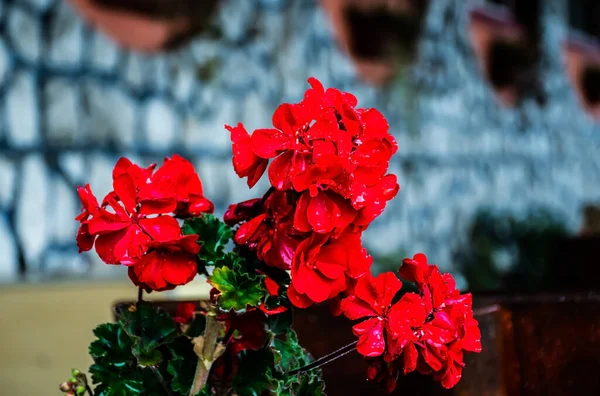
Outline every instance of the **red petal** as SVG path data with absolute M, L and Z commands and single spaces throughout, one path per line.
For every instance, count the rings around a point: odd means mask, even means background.
M 78 248 L 80 253 L 91 250 L 94 244 L 95 236 L 90 234 L 88 228 L 88 224 L 84 223 L 79 227 L 76 238 Z
M 164 280 L 173 285 L 183 285 L 189 283 L 195 277 L 197 268 L 195 256 L 184 253 L 171 253 L 163 259 L 162 276 Z
M 158 216 L 160 217 L 140 219 L 138 223 L 141 228 L 155 241 L 164 242 L 179 239 L 181 235 L 181 230 L 177 220 L 169 216 Z
M 138 282 L 143 284 L 151 290 L 160 291 L 175 288 L 167 284 L 162 275 L 162 266 L 164 259 L 162 255 L 156 252 L 150 252 L 145 255 L 132 267 L 135 275 L 132 279 L 133 281 L 136 277 Z
M 287 294 L 290 301 L 295 307 L 301 308 L 305 308 L 310 307 L 314 303 L 307 296 L 302 294 L 298 293 L 292 283 L 288 289 Z
M 141 202 L 139 213 L 141 215 L 145 215 L 164 214 L 174 212 L 177 207 L 177 201 L 172 198 L 165 198 L 167 199 L 153 200 L 148 200 Z
M 290 189 L 290 183 L 288 179 L 290 172 L 292 161 L 293 151 L 289 151 L 280 155 L 273 160 L 269 167 L 268 174 L 270 182 L 272 186 L 279 190 Z
M 278 283 L 274 281 L 271 277 L 267 276 L 266 275 L 265 282 L 265 287 L 270 296 L 278 296 L 280 287 Z
M 357 346 L 357 351 L 362 355 L 366 357 L 374 357 L 382 355 L 385 350 L 385 341 L 383 331 L 384 329 L 383 322 L 376 318 L 372 318 L 353 326 L 353 333 L 360 337 Z
M 241 225 L 237 231 L 234 239 L 236 243 L 240 245 L 244 245 L 255 238 L 260 227 L 266 219 L 266 214 L 262 214 Z
M 427 264 L 427 258 L 423 253 L 419 253 L 414 255 L 413 259 L 405 258 L 403 261 L 399 271 L 400 276 L 406 280 L 410 282 L 415 282 L 418 284 L 423 284 L 427 282 L 429 278 L 430 270 L 429 266 Z
M 148 243 L 150 242 L 150 237 L 143 233 L 140 227 L 135 226 L 131 226 L 124 229 L 117 231 L 101 235 L 96 239 L 96 251 L 102 260 L 108 264 L 118 264 L 131 265 L 146 252 Z
M 316 197 L 310 199 L 307 210 L 307 217 L 310 224 L 315 232 L 322 233 L 332 232 L 336 224 L 336 218 L 341 214 L 336 204 L 324 192 L 320 192 Z
M 308 192 L 304 192 L 297 201 L 296 205 L 296 209 L 294 215 L 294 228 L 299 231 L 303 232 L 307 232 L 312 231 L 312 227 L 308 220 L 307 214 L 308 212 L 308 206 L 312 199 L 311 198 Z
M 189 322 L 193 319 L 196 308 L 196 302 L 183 302 L 178 304 L 173 320 L 178 323 L 184 324 Z
M 404 367 L 404 374 L 407 374 L 415 370 L 416 368 L 418 356 L 418 352 L 416 348 L 413 343 L 409 343 L 404 349 L 403 363 Z
M 275 129 L 259 129 L 254 131 L 251 138 L 252 151 L 259 157 L 267 159 L 274 158 L 285 149 L 286 149 L 290 141 L 289 137 L 279 130 Z
M 316 271 L 304 265 L 301 265 L 298 270 L 295 278 L 292 278 L 292 282 L 295 286 L 297 291 L 302 292 L 315 303 L 319 303 L 325 301 L 329 298 L 331 291 L 331 284 L 323 277 L 315 272 Z
M 387 272 L 381 274 L 374 278 L 374 287 L 378 296 L 377 300 L 379 304 L 385 307 L 389 306 L 395 296 L 401 288 L 402 284 L 400 280 L 396 276 L 393 272 Z
M 364 317 L 377 316 L 377 314 L 369 304 L 353 295 L 352 295 L 342 300 L 341 305 L 341 309 L 343 314 L 351 320 L 356 320 Z

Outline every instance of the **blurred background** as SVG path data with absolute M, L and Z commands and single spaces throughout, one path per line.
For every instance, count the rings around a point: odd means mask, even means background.
M 600 29 L 600 3 L 594 0 L 202 0 L 0 0 L 0 380 L 7 394 L 39 394 L 21 379 L 33 372 L 47 390 L 63 379 L 72 365 L 87 366 L 86 346 L 95 324 L 110 318 L 110 305 L 116 299 L 135 296 L 122 268 L 102 264 L 94 254 L 78 255 L 74 239 L 80 207 L 75 187 L 89 182 L 98 197 L 110 191 L 112 166 L 121 155 L 146 166 L 176 152 L 193 161 L 219 216 L 229 204 L 261 195 L 267 179 L 251 190 L 233 173 L 229 136 L 222 125 L 243 122 L 249 130 L 271 126 L 271 115 L 279 103 L 300 101 L 310 76 L 357 96 L 360 107 L 377 107 L 387 118 L 400 147 L 389 169 L 398 176 L 402 191 L 364 235 L 365 243 L 376 260 L 375 271 L 395 269 L 402 258 L 423 251 L 443 270 L 452 272 L 461 287 L 476 290 L 548 290 L 563 287 L 592 287 L 594 267 L 600 263 L 595 235 L 600 230 Z M 24 325 L 40 314 L 48 328 L 48 339 Z M 200 280 L 174 297 L 207 292 Z M 592 270 L 565 277 L 564 264 Z M 57 337 L 69 339 L 67 348 Z

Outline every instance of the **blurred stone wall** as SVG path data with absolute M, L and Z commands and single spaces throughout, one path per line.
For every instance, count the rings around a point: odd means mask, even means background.
M 317 77 L 325 84 L 355 93 L 362 107 L 378 107 L 388 118 L 400 149 L 391 166 L 401 185 L 401 192 L 365 235 L 367 246 L 377 255 L 423 251 L 445 270 L 457 269 L 450 252 L 461 244 L 475 211 L 486 206 L 521 214 L 543 205 L 563 217 L 572 231 L 579 227 L 581 204 L 600 200 L 600 128 L 582 112 L 563 72 L 560 55 L 566 32 L 565 0 L 545 1 L 543 17 L 544 37 L 543 81 L 549 100 L 543 109 L 531 101 L 516 109 L 501 108 L 477 69 L 467 35 L 468 10 L 464 0 L 436 0 L 431 3 L 416 63 L 393 85 L 380 91 L 360 83 L 347 57 L 337 49 L 325 13 L 312 1 L 270 0 L 225 0 L 214 22 L 221 32 L 218 38 L 200 36 L 176 51 L 152 57 L 124 51 L 83 23 L 64 0 L 4 0 L 0 2 L 0 283 L 17 280 L 21 271 L 29 280 L 43 280 L 67 276 L 113 277 L 115 268 L 99 264 L 94 254 L 79 256 L 74 241 L 77 224 L 73 219 L 81 209 L 75 194 L 76 185 L 89 182 L 99 197 L 110 190 L 112 165 L 123 154 L 144 165 L 176 152 L 193 161 L 220 215 L 228 204 L 259 195 L 266 188 L 264 182 L 251 190 L 233 173 L 228 135 L 222 124 L 244 122 L 249 129 L 269 126 L 271 114 L 280 102 L 300 100 L 309 76 Z

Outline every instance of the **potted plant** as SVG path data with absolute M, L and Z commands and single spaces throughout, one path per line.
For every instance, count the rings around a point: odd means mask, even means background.
M 161 167 L 141 167 L 122 157 L 113 169 L 113 191 L 99 202 L 88 185 L 78 190 L 83 206 L 77 240 L 81 252 L 94 249 L 105 263 L 127 267 L 130 280 L 140 289 L 135 303 L 115 307 L 116 323 L 101 324 L 93 331 L 97 338 L 88 348 L 95 362 L 89 369 L 94 390 L 80 371 L 59 387 L 68 394 L 113 395 L 324 395 L 321 366 L 350 352 L 358 352 L 367 362 L 366 379 L 381 383 L 388 393 L 394 390 L 399 373 L 419 372 L 430 375 L 448 389 L 460 380 L 464 364 L 463 351 L 481 351 L 479 326 L 473 317 L 471 295 L 459 293 L 450 274 L 442 274 L 422 253 L 403 261 L 398 274 L 414 287 L 408 292 L 394 271 L 373 277 L 370 273 L 372 259 L 361 245 L 361 235 L 399 190 L 395 174 L 387 174 L 389 161 L 398 148 L 384 117 L 377 110 L 356 108 L 357 100 L 352 94 L 325 88 L 313 77 L 303 99 L 297 104 L 281 104 L 273 115 L 273 128 L 256 130 L 250 135 L 241 124 L 225 127 L 231 133 L 234 169 L 252 188 L 267 171 L 271 186 L 262 197 L 231 205 L 221 221 L 212 215 L 213 204 L 204 196 L 201 183 L 192 165 L 180 156 L 167 157 Z M 301 346 L 292 325 L 292 311 L 328 303 L 332 315 L 342 315 L 353 321 L 354 341 L 316 360 Z M 190 281 L 198 274 L 205 275 L 213 287 L 209 301 L 181 303 L 172 314 L 143 299 L 144 293 L 167 291 Z

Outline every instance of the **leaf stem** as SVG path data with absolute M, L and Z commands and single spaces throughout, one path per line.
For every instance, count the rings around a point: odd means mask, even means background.
M 158 369 L 154 366 L 150 366 L 150 368 L 158 380 L 161 384 L 164 390 L 168 396 L 173 396 L 173 394 L 167 383 L 165 382 L 164 378 Z
M 86 383 L 85 386 L 86 390 L 89 394 L 90 396 L 94 396 L 94 394 L 90 386 Z
M 288 374 L 289 376 L 298 374 L 299 373 L 309 371 L 320 367 L 333 361 L 338 359 L 355 350 L 358 341 L 353 342 L 334 351 L 318 359 L 303 367 L 297 369 L 291 370 Z

